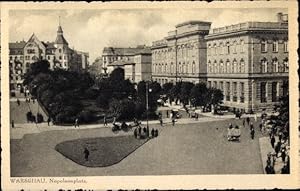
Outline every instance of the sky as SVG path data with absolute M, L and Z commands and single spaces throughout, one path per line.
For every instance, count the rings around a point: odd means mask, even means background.
M 59 19 L 64 32 L 64 36 L 68 42 L 70 47 L 90 54 L 90 63 L 93 63 L 96 57 L 101 56 L 103 48 L 108 46 L 119 47 L 133 47 L 144 44 L 150 46 L 153 41 L 160 40 L 167 36 L 167 32 L 175 30 L 175 25 L 190 20 L 199 20 L 212 22 L 211 28 L 221 27 L 242 22 L 251 21 L 258 21 L 262 22 L 269 21 L 273 22 L 277 21 L 276 15 L 278 12 L 287 13 L 287 9 L 270 8 L 254 9 L 215 9 L 217 8 L 203 9 L 198 8 L 196 9 L 133 9 L 119 10 L 115 9 L 105 10 L 75 10 L 70 9 L 66 10 L 11 10 L 9 13 L 9 38 L 10 42 L 20 41 L 23 40 L 27 41 L 33 33 L 42 41 L 55 41 L 57 28 L 59 24 Z

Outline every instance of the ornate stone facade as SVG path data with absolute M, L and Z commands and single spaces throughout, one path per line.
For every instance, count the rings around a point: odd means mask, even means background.
M 139 46 L 134 48 L 127 48 L 105 47 L 103 50 L 102 58 L 103 63 L 102 72 L 108 74 L 112 72 L 116 68 L 123 68 L 125 75 L 125 79 L 128 79 L 135 83 L 145 80 L 151 80 L 151 51 L 149 47 L 143 46 Z
M 50 69 L 59 68 L 76 71 L 82 71 L 87 68 L 89 55 L 88 53 L 77 51 L 69 47 L 68 43 L 64 37 L 62 28 L 59 25 L 57 32 L 57 36 L 55 42 L 46 42 L 40 41 L 34 33 L 27 42 L 23 41 L 19 42 L 9 43 L 9 54 L 10 76 L 10 88 L 12 92 L 16 92 L 23 91 L 23 77 L 25 73 L 29 70 L 30 64 L 39 60 L 45 60 L 49 61 L 50 65 Z
M 213 29 L 211 34 L 206 37 L 208 50 L 207 53 L 207 80 L 208 86 L 217 88 L 222 90 L 224 95 L 224 106 L 247 110 L 246 111 L 272 108 L 280 96 L 287 93 L 288 89 L 287 85 L 288 81 L 288 25 L 287 21 L 281 19 L 277 22 L 249 22 Z
M 194 21 L 190 21 L 184 23 L 178 24 L 175 31 L 170 31 L 167 37 L 162 40 L 157 41 L 153 42 L 152 49 L 152 76 L 153 80 L 157 81 L 161 84 L 167 83 L 167 82 L 188 81 L 195 83 L 206 80 L 206 42 L 204 36 L 208 34 L 210 28 L 211 22 Z

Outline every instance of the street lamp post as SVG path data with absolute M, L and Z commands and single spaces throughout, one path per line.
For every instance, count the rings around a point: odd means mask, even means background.
M 148 117 L 149 103 L 149 92 L 153 91 L 151 90 L 153 89 L 149 88 L 149 83 L 150 82 L 146 81 L 146 108 L 147 122 L 147 132 L 149 132 L 149 122 Z

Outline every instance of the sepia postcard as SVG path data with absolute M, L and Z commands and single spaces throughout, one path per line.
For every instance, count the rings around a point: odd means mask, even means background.
M 298 34 L 298 5 L 296 1 L 220 1 L 205 2 L 136 2 L 8 3 L 1 3 L 1 159 L 1 183 L 3 190 L 60 190 L 155 189 L 224 189 L 300 188 L 299 151 L 299 119 Z

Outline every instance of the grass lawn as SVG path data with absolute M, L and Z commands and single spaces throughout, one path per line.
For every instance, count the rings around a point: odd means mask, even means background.
M 145 143 L 147 142 L 147 139 L 141 140 L 137 139 L 133 135 L 129 136 L 105 137 L 79 139 L 68 141 L 63 142 L 56 145 L 55 149 L 63 155 L 73 161 L 81 165 L 89 167 L 104 167 L 113 165 L 119 162 L 137 149 Z M 89 151 L 89 158 L 86 162 L 84 155 L 84 150 L 86 147 Z

